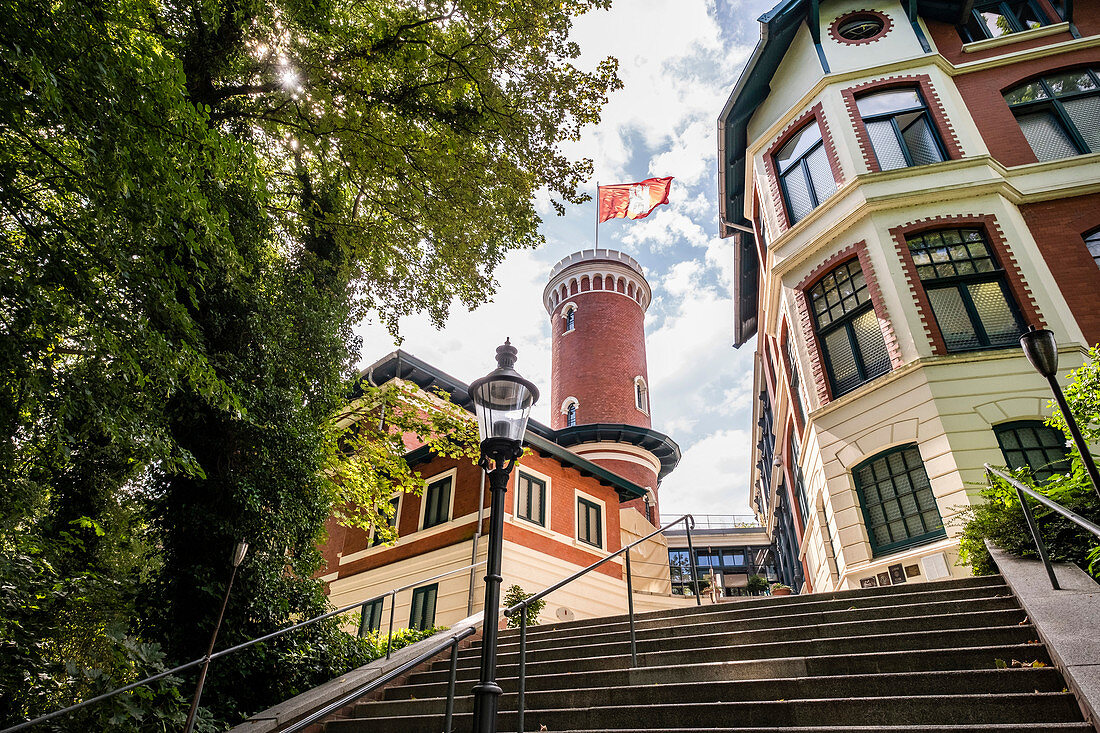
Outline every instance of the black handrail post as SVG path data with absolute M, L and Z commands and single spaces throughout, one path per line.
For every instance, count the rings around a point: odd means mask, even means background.
M 694 518 L 690 515 L 685 515 L 685 527 L 689 553 L 689 558 L 691 569 L 691 574 L 694 591 L 696 597 L 697 605 L 701 606 L 701 599 L 694 552 L 691 536 L 691 531 L 694 527 Z
M 1046 545 L 1042 538 L 1036 521 L 1029 505 L 1027 502 L 1027 498 L 1019 488 L 1014 486 L 1015 491 L 1024 513 L 1027 524 L 1052 585 L 1052 589 L 1057 590 L 1061 590 L 1053 568 L 1048 556 Z
M 634 612 L 630 550 L 625 551 L 625 562 L 627 581 L 627 596 L 630 634 L 630 644 L 632 664 L 632 668 L 637 668 L 637 656 Z
M 390 592 L 391 600 L 391 604 L 389 620 L 389 630 L 387 639 L 386 658 L 389 659 L 391 655 L 391 651 L 396 601 L 396 590 Z
M 524 733 L 525 729 L 524 723 L 525 709 L 525 675 L 527 614 L 528 608 L 525 604 L 521 609 L 520 640 L 520 645 L 517 690 L 518 694 L 517 703 L 517 733 Z
M 446 703 L 444 727 L 444 733 L 451 733 L 452 729 L 453 712 L 457 674 L 457 654 L 459 642 L 459 637 L 455 636 L 451 646 L 450 668 L 449 672 L 448 693 Z

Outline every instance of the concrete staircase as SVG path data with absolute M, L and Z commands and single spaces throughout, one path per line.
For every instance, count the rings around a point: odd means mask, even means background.
M 623 616 L 536 627 L 528 631 L 525 729 L 557 731 L 714 731 L 820 733 L 835 731 L 932 732 L 1057 731 L 1084 733 L 1095 730 L 1084 722 L 1079 707 L 1015 598 L 998 576 L 813 595 L 763 598 L 637 615 L 638 668 L 631 669 L 627 618 Z M 376 700 L 357 704 L 351 717 L 327 721 L 325 733 L 438 733 L 442 728 L 450 660 L 444 657 Z M 498 681 L 504 689 L 498 731 L 516 731 L 518 630 L 501 631 Z M 471 730 L 472 687 L 478 677 L 479 645 L 459 652 L 455 731 Z

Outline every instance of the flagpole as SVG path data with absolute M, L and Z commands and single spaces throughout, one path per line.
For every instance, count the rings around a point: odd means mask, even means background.
M 600 186 L 597 180 L 597 192 L 595 204 L 595 233 L 594 256 L 598 248 L 599 217 L 600 203 Z

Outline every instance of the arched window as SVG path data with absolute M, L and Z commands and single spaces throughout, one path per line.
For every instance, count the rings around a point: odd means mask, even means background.
M 1023 329 L 1023 323 L 1009 288 L 1005 275 L 983 230 L 979 228 L 961 228 L 931 231 L 907 237 L 908 246 L 948 352 L 995 348 L 1016 348 Z
M 639 376 L 634 379 L 635 385 L 635 390 L 636 406 L 638 410 L 648 414 L 648 390 L 644 378 Z
M 1100 151 L 1100 69 L 1082 69 L 1046 76 L 1016 87 L 1003 95 L 1039 161 L 1047 161 Z
M 566 418 L 567 426 L 572 427 L 577 424 L 577 402 L 571 402 L 566 409 Z
M 828 158 L 825 150 L 819 125 L 815 120 L 804 127 L 774 155 L 774 163 L 778 174 L 789 219 L 792 225 L 802 219 L 836 191 L 836 185 Z
M 576 324 L 575 315 L 577 308 L 575 304 L 571 303 L 565 306 L 562 316 L 565 322 L 564 332 L 569 332 L 574 330 Z
M 856 103 L 881 170 L 890 170 L 939 162 L 945 159 L 940 142 L 924 102 L 916 88 L 889 89 L 888 90 L 860 97 Z
M 1056 473 L 1065 473 L 1069 471 L 1068 450 L 1064 434 L 1038 420 L 1026 420 L 999 424 L 993 428 L 1006 463 L 1010 468 L 1017 469 L 1026 466 L 1030 468 L 1034 478 L 1039 481 L 1044 481 Z
M 887 450 L 857 465 L 852 471 L 874 557 L 884 555 L 903 548 L 934 541 L 947 535 L 917 446 L 912 444 Z
M 840 265 L 828 273 L 806 292 L 834 398 L 842 395 L 869 381 L 890 371 L 891 361 L 879 321 L 873 307 L 868 288 L 858 259 L 854 259 Z

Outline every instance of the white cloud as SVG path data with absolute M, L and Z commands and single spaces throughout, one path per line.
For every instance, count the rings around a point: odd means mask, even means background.
M 669 520 L 686 513 L 752 515 L 748 500 L 748 467 L 751 433 L 742 429 L 718 430 L 695 442 L 684 452 L 679 467 L 663 481 L 659 493 L 660 510 L 663 520 Z

